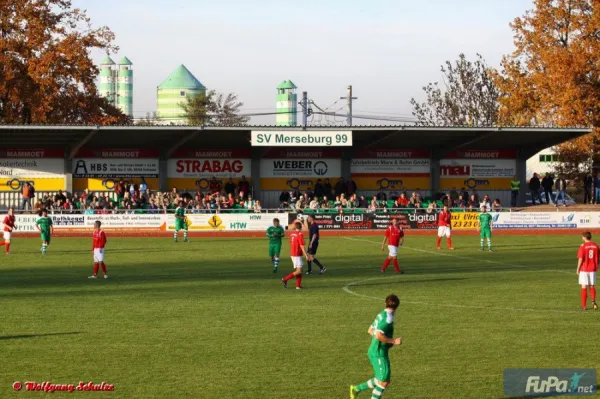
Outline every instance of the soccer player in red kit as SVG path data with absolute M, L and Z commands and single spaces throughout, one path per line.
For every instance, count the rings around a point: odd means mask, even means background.
M 89 276 L 90 279 L 96 279 L 99 268 L 101 266 L 105 279 L 108 278 L 106 266 L 104 262 L 104 250 L 107 240 L 105 233 L 101 229 L 101 222 L 97 220 L 94 224 L 93 243 L 93 252 L 94 264 L 93 275 Z
M 391 262 L 393 261 L 394 267 L 397 273 L 404 274 L 404 271 L 401 271 L 397 260 L 398 247 L 402 245 L 404 240 L 404 233 L 402 228 L 398 224 L 397 219 L 393 218 L 391 221 L 391 225 L 385 230 L 385 236 L 381 248 L 383 252 L 387 241 L 388 245 L 389 254 L 382 267 L 380 272 L 384 272 Z
M 579 277 L 579 283 L 581 287 L 581 295 L 582 309 L 586 311 L 587 301 L 587 289 L 589 286 L 593 309 L 598 311 L 598 306 L 596 303 L 596 292 L 595 285 L 598 266 L 600 247 L 595 243 L 591 241 L 592 236 L 590 232 L 585 232 L 581 235 L 584 242 L 580 247 L 577 255 L 578 261 L 577 274 Z
M 451 235 L 451 221 L 452 217 L 451 213 L 445 204 L 442 211 L 438 216 L 438 228 L 437 249 L 440 250 L 441 248 L 440 246 L 442 238 L 445 236 L 447 240 L 447 245 L 449 250 L 455 250 L 452 246 Z
M 308 260 L 308 256 L 305 247 L 305 242 L 302 233 L 302 222 L 295 222 L 295 231 L 289 235 L 290 253 L 294 269 L 294 272 L 292 272 L 285 277 L 281 279 L 284 288 L 287 288 L 287 282 L 295 277 L 296 281 L 296 289 L 301 289 L 303 261 L 303 254 Z
M 5 218 L 3 222 L 4 226 L 4 242 L 0 243 L 0 246 L 5 246 L 5 254 L 8 255 L 10 251 L 10 247 L 12 232 L 15 226 L 14 208 L 10 207 L 8 211 L 8 214 Z

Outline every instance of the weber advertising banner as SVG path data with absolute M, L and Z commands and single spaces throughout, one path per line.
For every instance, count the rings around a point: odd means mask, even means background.
M 318 179 L 324 180 L 330 178 L 332 186 L 339 179 L 342 174 L 342 153 L 337 151 L 327 150 L 289 150 L 271 150 L 261 161 L 260 168 L 261 178 L 260 182 L 262 190 L 280 191 L 284 190 L 288 191 L 297 189 L 302 190 L 311 190 Z
M 169 187 L 174 187 L 192 189 L 199 187 L 203 190 L 209 188 L 209 181 L 214 177 L 220 186 L 224 187 L 230 177 L 237 184 L 244 175 L 249 181 L 251 174 L 251 155 L 250 150 L 240 150 L 218 149 L 213 150 L 199 149 L 184 149 L 176 152 L 168 162 L 168 169 L 167 175 Z
M 467 188 L 465 189 L 492 190 L 509 190 L 511 180 L 516 173 L 516 150 L 467 150 L 460 152 L 449 153 L 446 158 L 440 161 L 440 189 L 445 190 Z
M 113 190 L 116 184 L 122 179 L 128 187 L 131 182 L 139 185 L 143 177 L 149 189 L 158 189 L 159 159 L 158 150 L 136 149 L 83 149 L 77 153 L 73 163 L 73 189 L 78 190 L 88 189 L 100 191 Z
M 91 235 L 95 221 L 100 219 L 103 229 L 108 230 L 124 230 L 131 229 L 136 231 L 143 230 L 165 230 L 167 215 L 155 214 L 97 214 L 93 215 L 81 214 L 54 214 L 49 215 L 52 220 L 55 231 L 78 232 L 89 230 Z M 22 232 L 27 233 L 37 233 L 36 222 L 39 218 L 38 215 L 16 215 L 15 226 L 15 236 Z M 0 215 L 0 228 L 4 228 L 2 222 L 6 214 Z
M 352 178 L 362 190 L 370 190 L 375 191 L 381 189 L 393 191 L 400 191 L 418 189 L 430 189 L 430 159 L 431 155 L 429 151 L 404 149 L 390 150 L 382 149 L 380 150 L 364 150 L 360 152 L 351 161 L 351 172 Z
M 64 150 L 60 149 L 31 149 L 27 150 L 15 149 L 10 149 L 6 150 L 0 150 L 0 191 L 13 191 L 20 192 L 27 181 L 38 191 L 56 191 L 65 189 L 65 173 Z

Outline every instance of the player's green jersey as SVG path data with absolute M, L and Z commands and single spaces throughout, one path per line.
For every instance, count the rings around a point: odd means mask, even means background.
M 46 216 L 47 217 L 40 217 L 36 222 L 36 223 L 40 228 L 42 233 L 46 234 L 50 234 L 52 224 L 52 219 Z
M 269 239 L 269 244 L 280 245 L 282 244 L 282 239 L 285 235 L 285 231 L 282 226 L 274 227 L 276 226 L 272 226 L 267 229 L 267 230 L 266 234 Z
M 384 310 L 378 314 L 371 326 L 373 330 L 373 337 L 368 352 L 368 356 L 381 357 L 387 357 L 389 349 L 393 345 L 380 342 L 376 337 L 376 332 L 380 331 L 388 338 L 393 338 L 394 326 L 394 315 L 386 310 Z
M 177 209 L 176 207 L 175 215 L 177 219 L 184 220 L 180 218 L 182 217 L 185 217 L 186 212 L 184 207 L 178 207 Z
M 482 230 L 490 230 L 493 217 L 490 213 L 481 213 L 478 218 L 480 223 L 480 226 Z

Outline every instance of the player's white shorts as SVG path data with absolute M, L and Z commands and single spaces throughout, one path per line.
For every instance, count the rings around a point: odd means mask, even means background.
M 397 257 L 398 251 L 398 246 L 388 245 L 389 252 L 389 256 L 393 257 Z
M 96 263 L 103 262 L 104 260 L 104 249 L 102 248 L 95 248 L 93 252 L 94 262 Z
M 438 228 L 438 237 L 451 237 L 451 231 L 450 227 L 446 226 L 441 226 L 439 227 Z
M 13 233 L 6 231 L 5 232 L 4 230 L 3 235 L 4 240 L 9 241 L 11 240 L 11 234 Z
M 591 286 L 596 284 L 596 272 L 580 272 L 579 275 L 579 284 L 582 285 Z
M 302 268 L 303 266 L 303 260 L 302 256 L 293 256 L 291 257 L 294 268 Z

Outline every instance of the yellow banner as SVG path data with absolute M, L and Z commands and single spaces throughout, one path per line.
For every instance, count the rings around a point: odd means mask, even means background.
M 478 229 L 480 224 L 478 218 L 480 214 L 479 212 L 453 212 L 452 215 L 452 229 L 463 230 L 471 230 Z
M 201 190 L 208 190 L 210 182 L 210 179 L 188 178 L 168 178 L 167 181 L 168 188 L 171 189 L 175 187 L 180 190 L 195 190 L 199 186 Z M 221 185 L 221 189 L 224 189 L 229 179 L 227 178 L 216 178 L 217 182 Z M 237 185 L 241 179 L 232 179 L 235 184 Z M 246 179 L 250 183 L 250 179 Z
M 21 178 L 1 179 L 0 182 L 0 192 L 21 192 L 23 185 L 27 182 L 31 183 L 36 191 L 40 192 L 45 191 L 50 191 L 65 190 L 65 178 L 33 178 L 19 177 Z
M 510 190 L 510 184 L 511 178 L 451 178 L 441 177 L 440 182 L 440 190 L 449 190 L 453 189 L 458 190 L 462 188 L 482 190 Z
M 413 190 L 418 188 L 422 190 L 429 190 L 430 186 L 430 177 L 388 177 L 382 176 L 380 177 L 354 177 L 352 178 L 357 185 L 359 190 L 367 190 L 376 191 L 380 189 L 397 191 L 406 190 Z
M 99 178 L 73 178 L 73 190 L 77 191 L 81 191 L 88 189 L 91 191 L 113 191 L 116 184 L 118 184 L 120 179 L 116 178 L 107 178 L 103 179 Z M 145 180 L 149 189 L 154 190 L 158 190 L 159 184 L 159 178 L 146 178 Z M 129 184 L 132 182 L 139 186 L 140 180 L 139 178 L 134 179 L 128 178 L 123 180 L 126 184 L 128 189 Z

